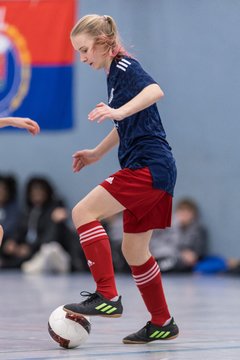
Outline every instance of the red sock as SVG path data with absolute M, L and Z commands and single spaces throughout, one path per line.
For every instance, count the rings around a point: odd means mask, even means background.
M 170 316 L 164 293 L 161 280 L 160 269 L 157 263 L 153 257 L 149 257 L 151 258 L 144 264 L 139 266 L 131 266 L 132 275 L 137 286 L 141 294 L 145 304 L 152 317 L 151 321 L 153 324 L 162 326 L 171 316 Z
M 111 251 L 109 239 L 104 229 L 99 221 L 93 221 L 85 225 L 80 226 L 77 230 L 80 238 L 80 243 L 83 249 L 88 264 L 93 277 L 97 286 L 96 291 L 103 295 L 105 297 L 109 300 L 118 295 L 115 282 Z

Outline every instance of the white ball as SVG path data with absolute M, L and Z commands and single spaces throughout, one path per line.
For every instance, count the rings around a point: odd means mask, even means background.
M 48 325 L 48 331 L 53 340 L 57 342 L 61 347 L 68 348 L 73 348 L 77 347 L 85 342 L 90 334 L 91 328 L 90 318 L 84 315 L 80 315 L 76 316 L 77 315 L 67 313 L 63 309 L 63 305 L 61 305 L 52 312 L 49 318 Z

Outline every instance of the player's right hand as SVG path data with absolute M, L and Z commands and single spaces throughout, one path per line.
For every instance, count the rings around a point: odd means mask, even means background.
M 79 172 L 83 167 L 91 164 L 99 160 L 100 159 L 97 155 L 94 149 L 86 149 L 85 150 L 81 150 L 76 152 L 72 155 L 73 159 L 73 163 L 72 168 L 73 166 L 73 172 Z

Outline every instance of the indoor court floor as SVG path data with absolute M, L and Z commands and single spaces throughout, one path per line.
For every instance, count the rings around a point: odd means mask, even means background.
M 88 274 L 50 275 L 26 275 L 16 272 L 0 271 L 1 292 L 0 301 L 0 359 L 7 360 L 23 360 L 27 359 L 42 360 L 46 359 L 65 360 L 92 360 L 97 359 L 108 360 L 213 360 L 217 359 L 232 360 L 240 360 L 240 277 L 220 276 L 180 275 L 163 275 L 163 281 L 166 295 L 170 309 L 180 329 L 180 335 L 176 340 L 154 342 L 146 345 L 123 345 L 120 340 L 126 335 L 139 329 L 149 320 L 141 299 L 130 275 L 117 275 L 117 282 L 119 290 L 123 296 L 124 316 L 118 319 L 92 318 L 92 330 L 87 342 L 78 348 L 66 350 L 61 348 L 50 337 L 47 329 L 48 317 L 55 308 L 62 304 L 80 300 L 79 292 L 83 290 L 94 291 L 94 285 L 91 278 Z

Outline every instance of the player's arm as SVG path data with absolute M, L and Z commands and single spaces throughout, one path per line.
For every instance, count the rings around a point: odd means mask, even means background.
M 134 114 L 142 110 L 143 110 L 152 105 L 162 98 L 164 94 L 162 90 L 159 86 L 158 84 L 154 83 L 155 84 L 151 84 L 146 87 L 137 95 L 127 103 L 119 108 L 120 117 L 119 121 Z
M 89 165 L 99 160 L 108 152 L 113 148 L 119 143 L 119 137 L 116 128 L 115 128 L 93 149 L 88 149 L 77 151 L 77 152 L 73 154 L 73 171 L 76 172 L 80 171 L 84 166 Z
M 127 117 L 128 117 L 150 106 L 159 100 L 164 94 L 158 84 L 154 83 L 147 86 L 137 95 L 128 102 L 122 106 L 117 109 L 112 108 L 107 105 L 103 103 L 98 104 L 95 109 L 90 112 L 88 118 L 92 121 L 97 120 L 99 123 L 108 118 L 120 121 Z
M 37 122 L 28 118 L 16 117 L 6 117 L 0 119 L 0 128 L 3 127 L 10 126 L 19 128 L 23 128 L 27 130 L 33 135 L 35 135 L 39 133 L 40 132 L 40 128 Z
M 114 128 L 102 141 L 99 145 L 96 146 L 95 150 L 98 155 L 100 158 L 103 157 L 103 156 L 117 145 L 118 145 L 119 141 L 119 137 L 116 128 Z

